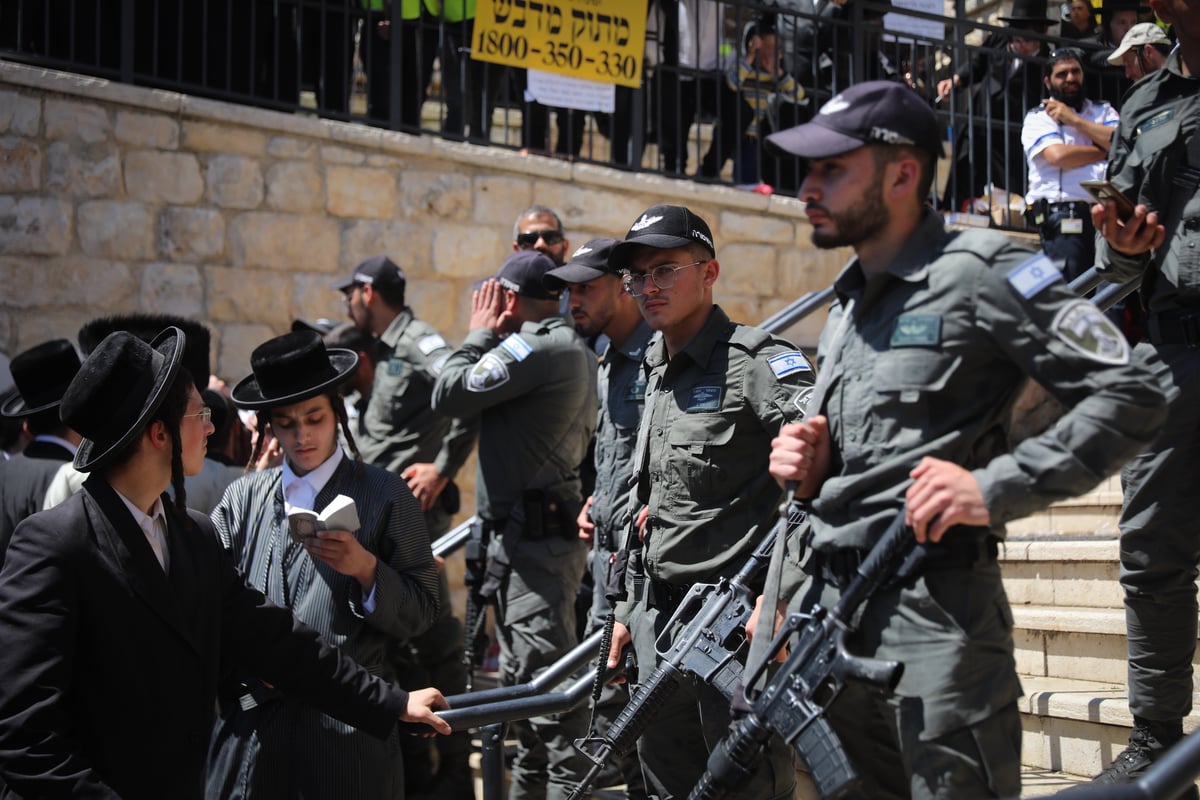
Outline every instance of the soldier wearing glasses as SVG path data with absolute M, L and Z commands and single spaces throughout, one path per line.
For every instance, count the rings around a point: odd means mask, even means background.
M 553 210 L 545 206 L 534 205 L 521 212 L 514 224 L 513 233 L 513 251 L 534 250 L 548 256 L 556 266 L 564 266 L 570 243 L 566 238 L 561 220 Z
M 645 505 L 641 568 L 630 568 L 628 599 L 617 604 L 610 665 L 616 665 L 621 646 L 631 641 L 638 656 L 640 680 L 645 681 L 656 666 L 654 643 L 691 585 L 734 575 L 758 542 L 752 530 L 774 512 L 780 492 L 766 472 L 771 440 L 783 424 L 799 420 L 814 376 L 808 360 L 791 345 L 756 328 L 734 323 L 713 300 L 713 288 L 720 271 L 709 226 L 700 217 L 681 206 L 654 206 L 642 214 L 610 256 L 609 266 L 625 271 L 624 289 L 636 298 L 646 323 L 661 335 L 652 340 L 641 367 L 646 381 L 645 406 L 635 458 L 639 501 Z M 637 743 L 648 791 L 662 797 L 685 797 L 703 773 L 710 751 L 729 728 L 729 701 L 713 688 L 698 682 L 684 685 L 664 702 L 652 727 Z M 769 799 L 793 796 L 794 764 L 790 749 L 774 739 L 761 769 L 753 775 L 743 796 Z

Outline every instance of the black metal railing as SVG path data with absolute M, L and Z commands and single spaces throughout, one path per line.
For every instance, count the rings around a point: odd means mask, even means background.
M 762 151 L 764 133 L 804 121 L 829 97 L 852 83 L 875 78 L 903 81 L 927 98 L 945 124 L 952 150 L 939 179 L 938 206 L 958 211 L 992 185 L 1023 196 L 1026 170 L 1019 134 L 1025 111 L 1040 102 L 1045 55 L 1056 42 L 1055 36 L 1021 31 L 1042 45 L 1039 56 L 1014 59 L 1006 48 L 1013 29 L 905 8 L 888 0 L 820 4 L 820 13 L 794 0 L 772 5 L 748 0 L 651 1 L 643 75 L 639 87 L 616 86 L 611 114 L 551 108 L 526 98 L 526 70 L 473 60 L 474 2 L 457 0 L 0 0 L 0 57 L 284 111 L 316 113 L 326 117 L 638 169 L 746 185 L 767 184 L 776 192 L 795 194 L 804 176 L 803 164 Z M 753 66 L 770 57 L 759 44 L 752 59 L 747 45 L 760 30 L 775 31 L 773 52 L 793 84 L 759 74 Z M 1119 104 L 1125 80 L 1116 68 L 1090 75 L 1091 94 Z M 965 87 L 939 102 L 937 86 L 957 71 Z M 1021 227 L 1020 219 L 1001 218 L 1000 223 Z M 480 0 L 510 6 L 514 0 Z

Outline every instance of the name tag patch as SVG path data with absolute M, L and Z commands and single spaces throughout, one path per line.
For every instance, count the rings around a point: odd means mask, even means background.
M 934 346 L 940 344 L 941 325 L 942 321 L 940 315 L 932 314 L 905 314 L 898 317 L 890 342 L 890 347 Z
M 768 359 L 768 363 L 777 378 L 783 378 L 799 372 L 811 372 L 811 367 L 808 361 L 801 352 L 795 351 L 776 355 Z
M 514 333 L 505 338 L 501 343 L 500 347 L 511 355 L 518 362 L 525 360 L 532 351 L 532 347 L 518 334 Z
M 1053 330 L 1059 339 L 1071 348 L 1098 362 L 1108 364 L 1127 364 L 1130 358 L 1130 347 L 1124 335 L 1103 313 L 1087 300 L 1079 299 L 1070 303 L 1059 311 L 1053 322 Z
M 386 374 L 389 376 L 398 376 L 404 373 L 406 366 L 405 362 L 400 359 L 390 359 L 387 363 Z
M 1061 232 L 1064 234 L 1082 234 L 1084 229 L 1083 219 L 1071 217 L 1061 220 Z
M 714 386 L 707 387 L 696 387 L 692 389 L 685 411 L 688 413 L 719 410 L 724 387 Z
M 647 385 L 646 381 L 642 378 L 637 378 L 629 384 L 625 398 L 626 402 L 640 403 L 644 401 Z
M 474 392 L 484 392 L 492 390 L 508 382 L 510 377 L 506 364 L 500 357 L 493 353 L 486 353 L 472 368 L 467 377 L 467 390 Z
M 1026 299 L 1031 298 L 1055 281 L 1062 278 L 1061 273 L 1052 260 L 1043 253 L 1031 258 L 1011 271 L 1007 277 L 1008 282 Z
M 1136 133 L 1140 135 L 1142 133 L 1153 129 L 1169 121 L 1173 118 L 1174 108 L 1170 108 L 1159 113 L 1142 123 L 1137 129 Z
M 422 354 L 427 355 L 440 348 L 448 346 L 446 342 L 440 335 L 435 334 L 427 336 L 418 341 L 417 346 Z

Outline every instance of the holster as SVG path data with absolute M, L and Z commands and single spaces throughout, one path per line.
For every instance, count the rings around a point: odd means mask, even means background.
M 562 500 L 555 495 L 541 490 L 525 490 L 522 503 L 525 520 L 521 530 L 524 536 L 533 542 L 551 538 L 575 539 L 578 535 L 578 515 L 581 507 L 578 502 L 570 500 Z

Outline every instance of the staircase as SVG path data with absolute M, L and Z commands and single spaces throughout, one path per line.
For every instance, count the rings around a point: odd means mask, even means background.
M 1005 585 L 1013 609 L 1016 661 L 1025 691 L 1021 702 L 1024 735 L 1022 761 L 1032 772 L 1065 773 L 1069 776 L 1091 776 L 1107 765 L 1125 746 L 1132 721 L 1126 703 L 1126 647 L 1123 596 L 1118 580 L 1117 522 L 1121 500 L 1120 481 L 1114 476 L 1086 495 L 1065 502 L 1008 526 L 1008 540 L 1001 553 Z M 1200 716 L 1195 713 L 1184 722 L 1185 732 L 1200 727 Z

